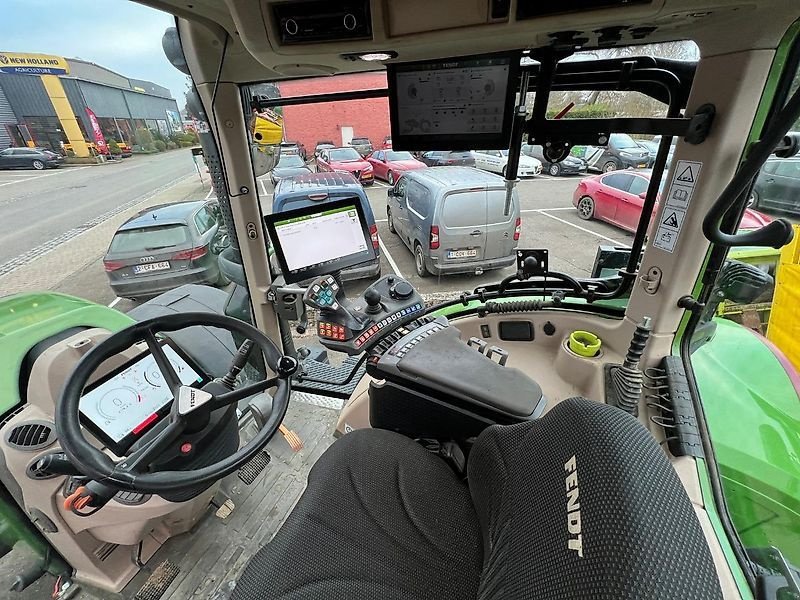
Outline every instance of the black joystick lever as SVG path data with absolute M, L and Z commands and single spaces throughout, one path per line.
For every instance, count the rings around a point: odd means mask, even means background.
M 363 295 L 367 305 L 366 312 L 369 314 L 374 314 L 380 312 L 382 308 L 381 303 L 382 296 L 378 291 L 372 288 L 368 288 Z

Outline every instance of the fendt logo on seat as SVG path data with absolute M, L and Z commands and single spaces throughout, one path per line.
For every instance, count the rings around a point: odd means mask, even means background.
M 567 474 L 565 480 L 566 495 L 567 527 L 570 536 L 568 539 L 568 549 L 576 552 L 579 557 L 583 558 L 583 554 L 580 505 L 578 501 L 579 494 L 576 459 L 575 454 L 565 463 L 564 467 Z

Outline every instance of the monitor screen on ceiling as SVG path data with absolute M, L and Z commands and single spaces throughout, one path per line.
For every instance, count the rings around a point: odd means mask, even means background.
M 509 148 L 514 100 L 518 85 L 520 53 L 504 53 L 409 63 L 392 63 L 387 66 L 391 126 L 393 147 L 400 150 L 469 150 L 479 147 L 489 149 Z

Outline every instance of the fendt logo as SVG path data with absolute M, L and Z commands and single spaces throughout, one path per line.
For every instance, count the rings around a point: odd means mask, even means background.
M 197 394 L 195 389 L 191 389 L 191 391 L 189 397 L 189 408 L 195 408 L 197 401 Z
M 577 471 L 576 456 L 574 455 L 563 465 L 567 474 L 565 478 L 567 522 L 567 529 L 569 534 L 567 546 L 569 550 L 576 552 L 579 557 L 583 558 L 583 553 L 581 517 L 579 498 L 578 478 Z

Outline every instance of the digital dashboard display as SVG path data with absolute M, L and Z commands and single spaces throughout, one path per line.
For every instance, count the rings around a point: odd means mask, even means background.
M 393 146 L 397 149 L 422 150 L 468 150 L 478 147 L 492 149 L 507 148 L 510 138 L 513 104 L 519 66 L 519 56 L 510 54 L 457 58 L 428 62 L 391 64 L 387 66 Z
M 148 429 L 167 411 L 173 397 L 152 355 L 148 353 L 140 358 L 135 359 L 122 369 L 84 393 L 79 404 L 81 415 L 87 427 L 113 449 L 128 438 L 139 435 Z M 162 348 L 183 385 L 196 386 L 204 382 L 203 377 L 170 345 L 164 344 Z

